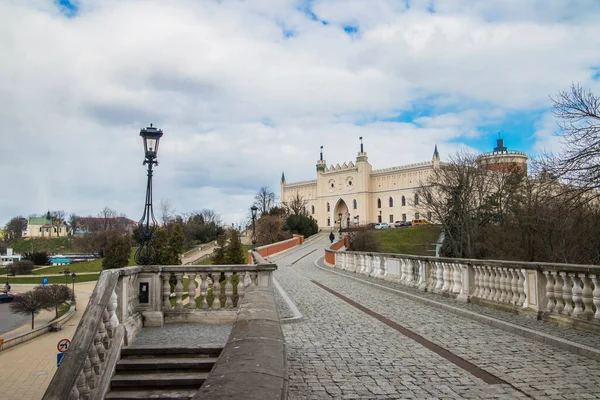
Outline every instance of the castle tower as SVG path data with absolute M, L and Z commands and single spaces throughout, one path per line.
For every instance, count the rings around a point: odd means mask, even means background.
M 492 152 L 483 154 L 477 158 L 477 163 L 479 167 L 487 169 L 491 171 L 502 172 L 506 173 L 511 172 L 518 172 L 523 174 L 527 174 L 527 162 L 528 158 L 525 152 L 509 151 L 508 149 L 504 144 L 504 140 L 501 138 L 497 138 L 497 145 Z
M 432 159 L 433 164 L 434 168 L 435 168 L 439 167 L 440 161 L 440 156 L 438 151 L 437 144 L 435 144 L 434 151 Z
M 316 165 L 317 174 L 321 172 L 324 172 L 326 167 L 326 162 L 323 158 L 323 146 L 320 146 L 320 157 Z

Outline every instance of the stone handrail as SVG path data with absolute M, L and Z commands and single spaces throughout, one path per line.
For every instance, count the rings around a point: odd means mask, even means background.
M 257 399 L 287 399 L 288 382 L 285 343 L 277 310 L 273 288 L 253 286 L 248 288 L 235 323 L 227 343 L 204 384 L 196 394 L 193 400 L 213 398 L 236 399 L 252 398 Z
M 140 269 L 139 267 L 129 267 L 116 270 L 107 270 L 102 272 L 75 333 L 69 349 L 43 397 L 46 400 L 56 400 L 63 399 L 74 400 L 103 399 L 108 389 L 121 348 L 141 327 L 141 318 L 135 309 L 135 289 L 133 284 Z
M 443 258 L 377 253 L 335 251 L 327 249 L 335 256 L 325 261 L 337 268 L 397 282 L 424 290 L 453 296 L 462 301 L 475 301 L 486 304 L 494 304 L 513 309 L 534 311 L 543 317 L 575 320 L 575 325 L 600 324 L 600 266 L 550 263 L 517 262 L 511 261 Z

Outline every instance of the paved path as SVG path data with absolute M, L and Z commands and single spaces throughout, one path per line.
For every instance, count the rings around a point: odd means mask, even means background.
M 57 344 L 60 339 L 65 338 L 71 339 L 95 285 L 95 282 L 76 284 L 77 310 L 75 314 L 59 332 L 50 332 L 32 340 L 0 352 L 0 400 L 34 400 L 41 399 L 57 368 L 56 364 Z M 31 325 L 26 325 L 20 329 L 27 331 Z M 35 326 L 40 326 L 37 321 Z
M 323 255 L 326 240 L 320 240 L 272 258 L 280 266 L 275 276 L 279 283 L 296 304 L 305 317 L 298 322 L 283 325 L 287 345 L 290 380 L 289 399 L 516 399 L 523 398 L 546 399 L 577 399 L 600 398 L 600 362 L 461 317 L 316 267 L 315 260 Z M 559 333 L 560 329 L 544 323 L 545 333 Z

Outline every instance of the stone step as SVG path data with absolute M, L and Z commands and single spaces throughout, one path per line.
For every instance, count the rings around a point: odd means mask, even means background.
M 155 389 L 157 390 L 131 390 L 123 391 L 121 390 L 111 391 L 104 399 L 117 400 L 129 400 L 142 399 L 165 400 L 188 400 L 192 398 L 199 389 L 191 389 L 169 390 Z
M 121 358 L 150 356 L 151 357 L 164 355 L 168 356 L 187 357 L 196 357 L 201 356 L 212 357 L 216 357 L 222 352 L 222 347 L 214 346 L 177 347 L 164 347 L 164 345 L 142 345 L 138 346 L 130 346 L 121 349 Z
M 144 389 L 148 389 L 156 387 L 165 388 L 185 388 L 189 387 L 194 388 L 200 388 L 208 376 L 208 372 L 188 372 L 180 373 L 174 372 L 164 373 L 128 374 L 119 373 L 114 376 L 111 381 L 111 389 L 127 388 Z
M 218 357 L 146 357 L 142 358 L 130 357 L 121 360 L 117 363 L 116 370 L 118 372 L 141 373 L 149 371 L 176 370 L 191 370 L 210 371 Z

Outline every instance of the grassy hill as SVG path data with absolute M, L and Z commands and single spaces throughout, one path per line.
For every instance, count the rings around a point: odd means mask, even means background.
M 53 237 L 51 238 L 31 238 L 25 239 L 23 238 L 15 240 L 11 245 L 7 247 L 12 247 L 17 254 L 22 254 L 33 251 L 44 251 L 52 255 L 52 254 L 75 253 L 81 251 L 75 247 L 73 237 Z
M 441 226 L 431 225 L 427 226 L 422 226 L 397 229 L 378 230 L 374 231 L 376 237 L 379 241 L 381 246 L 380 252 L 387 253 L 415 255 L 435 256 L 435 248 L 438 237 L 441 231 Z

